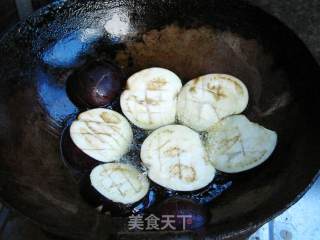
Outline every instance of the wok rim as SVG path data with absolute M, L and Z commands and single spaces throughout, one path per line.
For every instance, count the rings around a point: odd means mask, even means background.
M 298 192 L 296 196 L 289 201 L 282 207 L 276 207 L 277 211 L 272 211 L 273 213 L 263 220 L 256 221 L 251 225 L 247 223 L 247 227 L 243 228 L 243 226 L 235 227 L 230 231 L 225 231 L 218 234 L 206 231 L 205 235 L 214 239 L 227 239 L 238 236 L 238 237 L 245 236 L 250 233 L 252 233 L 265 224 L 280 215 L 300 200 L 314 184 L 320 176 L 320 169 L 317 169 L 315 174 L 310 177 L 311 181 L 305 186 L 303 190 Z M 71 2 L 64 0 L 60 0 L 48 4 L 38 9 L 25 19 L 21 20 L 14 24 L 1 34 L 0 39 L 0 43 L 5 42 L 6 38 L 20 26 L 26 23 L 28 20 L 39 17 L 44 17 L 49 11 L 62 9 L 69 6 Z M 263 9 L 244 0 L 239 0 L 238 4 L 250 7 L 254 11 L 258 11 L 262 12 L 270 18 L 278 22 L 278 24 L 285 28 L 294 35 L 297 41 L 304 47 L 304 51 L 308 56 L 311 59 L 316 63 L 318 69 L 320 70 L 320 66 L 313 52 L 297 33 L 282 20 L 278 17 L 271 13 L 267 12 Z M 56 236 L 65 236 L 63 233 L 59 234 L 59 228 L 53 226 L 49 226 L 34 219 L 32 217 L 25 214 L 19 209 L 14 207 L 1 196 L 0 199 L 2 203 L 30 221 L 36 226 L 40 227 L 43 230 L 53 234 Z M 170 231 L 167 233 L 177 235 L 187 232 L 179 231 Z M 193 233 L 197 234 L 197 230 L 192 230 Z M 73 230 L 72 235 L 73 236 L 77 233 Z M 139 234 L 147 233 L 145 231 L 141 231 Z M 196 1 L 200 2 L 203 0 L 198 0 Z M 126 234 L 130 235 L 130 231 Z M 154 234 L 151 231 L 150 234 Z M 261 219 L 265 217 L 261 217 Z

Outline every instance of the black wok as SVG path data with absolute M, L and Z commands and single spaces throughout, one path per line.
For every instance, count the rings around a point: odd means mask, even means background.
M 279 214 L 300 198 L 319 174 L 319 131 L 317 113 L 319 101 L 319 91 L 320 69 L 303 43 L 283 24 L 259 9 L 240 1 L 223 0 L 200 1 L 172 0 L 150 1 L 125 0 L 119 1 L 70 1 L 53 4 L 39 11 L 10 30 L 0 41 L 0 196 L 7 203 L 34 221 L 44 229 L 54 234 L 77 239 L 100 238 L 119 236 L 132 239 L 145 237 L 155 239 L 187 234 L 220 239 L 237 238 L 250 232 Z M 210 204 L 211 220 L 205 227 L 197 231 L 187 233 L 177 232 L 147 232 L 127 233 L 127 220 L 98 214 L 83 201 L 79 193 L 78 184 L 59 157 L 59 136 L 66 121 L 79 111 L 69 100 L 65 91 L 65 82 L 72 70 L 92 59 L 116 61 L 128 75 L 140 69 L 152 66 L 164 67 L 174 71 L 185 81 L 197 76 L 213 72 L 229 73 L 241 79 L 248 87 L 250 94 L 250 103 L 245 113 L 250 119 L 276 131 L 279 137 L 277 148 L 271 158 L 264 164 L 253 170 L 233 176 L 233 186 Z

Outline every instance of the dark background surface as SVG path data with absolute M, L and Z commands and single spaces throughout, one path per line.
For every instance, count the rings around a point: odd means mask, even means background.
M 306 44 L 320 65 L 320 0 L 310 0 L 306 1 L 300 0 L 247 0 L 251 3 L 260 7 L 271 14 L 275 16 L 288 25 Z M 17 213 L 5 207 L 4 206 L 0 212 L 0 228 L 1 232 L 0 239 L 9 240 L 27 239 L 42 240 L 51 239 L 53 237 L 45 235 L 29 220 L 21 216 Z M 19 17 L 14 0 L 0 0 L 0 32 L 4 32 L 11 26 L 18 21 Z M 33 8 L 36 9 L 51 1 L 47 0 L 33 0 Z

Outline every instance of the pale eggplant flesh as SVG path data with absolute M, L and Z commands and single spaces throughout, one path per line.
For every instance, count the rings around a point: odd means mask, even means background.
M 120 114 L 112 110 L 101 108 L 96 108 L 81 113 L 75 121 L 73 121 L 70 127 L 70 136 L 75 145 L 86 154 L 97 161 L 104 162 L 110 162 L 119 161 L 122 156 L 126 154 L 129 150 L 133 140 L 133 134 L 132 129 L 128 121 Z
M 222 74 L 211 74 L 203 76 L 184 86 L 180 94 L 180 104 L 178 98 L 181 81 L 168 70 L 157 68 L 150 68 L 133 75 L 126 93 L 121 96 L 121 107 L 133 126 L 120 114 L 112 110 L 100 108 L 94 109 L 81 113 L 62 137 L 62 150 L 69 164 L 81 169 L 91 170 L 90 175 L 86 174 L 81 183 L 81 194 L 87 202 L 102 213 L 109 212 L 114 216 L 122 216 L 139 213 L 156 209 L 163 214 L 190 214 L 192 218 L 188 225 L 180 219 L 176 218 L 176 229 L 197 229 L 204 225 L 208 218 L 205 207 L 234 184 L 229 174 L 219 172 L 232 173 L 246 170 L 230 170 L 222 168 L 214 161 L 220 157 L 216 155 L 219 145 L 212 147 L 217 140 L 229 139 L 228 134 L 219 136 L 219 126 L 229 119 L 243 119 L 243 115 L 227 117 L 229 115 L 239 113 L 244 110 L 248 102 L 248 94 L 245 85 L 239 80 L 231 76 Z M 219 94 L 223 95 L 226 99 L 217 99 L 217 92 L 210 93 L 214 99 L 211 103 L 218 111 L 215 118 L 204 120 L 199 112 L 198 120 L 190 116 L 191 112 L 185 111 L 193 104 L 193 98 L 198 97 L 192 87 L 197 86 L 196 91 L 200 90 L 199 85 L 207 84 L 212 91 L 218 89 Z M 173 95 L 164 99 L 172 102 L 167 102 L 162 106 L 162 110 L 166 110 L 160 120 L 156 115 L 156 107 L 154 100 L 161 100 L 159 105 L 164 104 L 159 97 L 166 88 Z M 128 105 L 132 106 L 132 96 L 136 98 L 143 97 L 145 102 L 138 101 L 142 108 L 138 111 L 128 111 Z M 185 125 L 169 125 L 177 120 L 170 116 L 175 116 L 177 110 L 178 120 Z M 175 106 L 178 101 L 178 109 L 166 109 L 167 105 Z M 197 131 L 207 131 L 205 140 Z M 140 154 L 142 165 L 136 163 L 136 156 Z M 274 138 L 271 136 L 269 143 L 275 146 Z M 155 130 L 146 137 L 147 132 L 143 130 Z M 137 142 L 134 136 L 134 132 L 139 132 Z M 132 164 L 140 165 L 141 169 L 137 170 Z M 134 156 L 135 162 L 126 161 Z M 182 102 L 189 106 L 182 109 Z M 229 104 L 237 99 L 237 105 Z M 118 134 L 112 134 L 116 128 Z M 95 138 L 88 141 L 88 136 Z M 103 154 L 95 150 L 102 150 Z M 157 77 L 150 73 L 156 73 Z M 220 106 L 225 109 L 219 110 Z M 192 100 L 190 103 L 190 92 Z M 195 99 L 200 101 L 204 99 Z
M 215 168 L 223 172 L 230 173 L 237 173 L 251 169 L 261 164 L 267 160 L 275 149 L 277 141 L 277 136 L 276 132 L 265 128 L 255 123 L 251 122 L 243 115 L 233 115 L 222 120 L 213 126 L 208 132 L 205 143 L 209 158 Z
M 208 160 L 206 153 L 198 133 L 187 127 L 180 125 L 169 125 L 160 128 L 151 133 L 144 141 L 141 148 L 141 160 L 146 167 L 148 172 L 148 177 L 153 181 L 163 187 L 177 191 L 193 191 L 198 190 L 208 185 L 214 178 L 216 170 Z
M 206 74 L 208 75 L 201 76 L 186 83 L 179 94 L 177 104 L 177 116 L 179 123 L 189 127 L 197 131 L 205 131 L 225 117 L 234 114 L 238 114 L 245 110 L 248 104 L 249 96 L 246 86 L 237 78 L 233 76 L 225 74 Z
M 90 176 L 91 185 L 101 194 L 107 198 L 115 202 L 126 204 L 131 204 L 136 202 L 142 199 L 147 193 L 149 189 L 149 182 L 146 176 L 131 165 L 122 163 L 107 163 L 96 167 L 91 171 Z
M 177 96 L 182 86 L 180 78 L 174 73 L 167 69 L 156 67 L 145 69 L 132 75 L 127 81 L 127 86 L 125 91 L 121 95 L 120 101 L 122 110 L 125 116 L 135 125 L 143 129 L 153 130 L 159 127 L 174 123 L 176 118 L 176 108 Z
M 90 175 L 84 177 L 81 184 L 81 191 L 82 195 L 88 203 L 96 208 L 100 211 L 105 212 L 107 211 L 114 215 L 123 215 L 140 212 L 149 207 L 155 202 L 156 192 L 150 188 L 149 182 L 145 175 L 144 175 L 131 165 L 122 163 L 106 163 L 108 164 L 103 164 L 96 167 L 91 171 Z
M 86 202 L 87 204 L 96 209 L 96 211 L 102 214 L 110 213 L 113 216 L 128 216 L 134 214 L 140 214 L 147 211 L 151 208 L 158 202 L 159 198 L 159 190 L 151 185 L 148 192 L 141 200 L 131 204 L 126 204 L 115 202 L 107 198 L 99 192 L 92 186 L 90 178 L 90 174 L 86 174 L 81 178 L 80 185 L 80 193 L 82 197 Z
M 60 143 L 60 152 L 63 160 L 66 165 L 73 172 L 86 172 L 91 170 L 96 166 L 103 163 L 103 162 L 98 161 L 95 159 L 86 154 L 80 149 L 75 145 L 70 136 L 70 128 L 68 125 L 63 131 L 61 136 Z

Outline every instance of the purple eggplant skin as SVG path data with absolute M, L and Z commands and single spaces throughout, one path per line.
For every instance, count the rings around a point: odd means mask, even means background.
M 86 173 L 81 179 L 79 184 L 80 194 L 85 201 L 91 206 L 94 208 L 97 208 L 103 205 L 104 199 L 102 195 L 97 191 L 95 190 L 91 184 L 90 177 L 89 173 Z
M 62 157 L 62 158 L 67 166 L 73 170 L 84 172 L 90 171 L 96 166 L 100 164 L 103 164 L 103 162 L 98 161 L 84 153 L 84 152 L 75 145 L 71 138 L 70 133 L 70 127 L 68 126 L 63 130 L 60 141 L 60 150 Z
M 200 205 L 190 199 L 186 199 L 181 197 L 173 197 L 166 200 L 161 204 L 158 207 L 155 215 L 162 219 L 167 215 L 169 215 L 175 221 L 171 224 L 175 227 L 175 230 L 193 230 L 198 229 L 205 225 L 209 221 L 210 217 L 210 213 L 206 206 Z
M 176 191 L 169 189 L 163 189 L 163 193 L 162 194 L 164 198 L 174 197 L 175 196 L 179 196 L 183 198 L 187 198 L 192 200 L 198 204 L 199 204 L 203 205 L 208 204 L 218 197 L 226 191 L 231 187 L 233 183 L 232 179 L 225 177 L 217 176 L 210 184 L 201 189 L 189 192 L 177 191 Z
M 102 62 L 92 61 L 74 72 L 68 79 L 66 83 L 66 90 L 69 97 L 72 102 L 81 109 L 93 108 L 100 107 L 108 106 L 120 95 L 125 84 L 125 77 L 121 69 L 116 65 L 110 62 Z
M 135 203 L 129 204 L 124 204 L 115 202 L 107 198 L 100 193 L 91 185 L 90 174 L 85 174 L 80 182 L 80 194 L 83 198 L 88 204 L 102 213 L 110 212 L 113 217 L 122 217 L 129 216 L 133 214 L 139 214 L 143 213 L 146 209 L 150 208 L 156 201 L 156 192 L 152 189 L 150 189 L 146 196 L 139 201 Z

